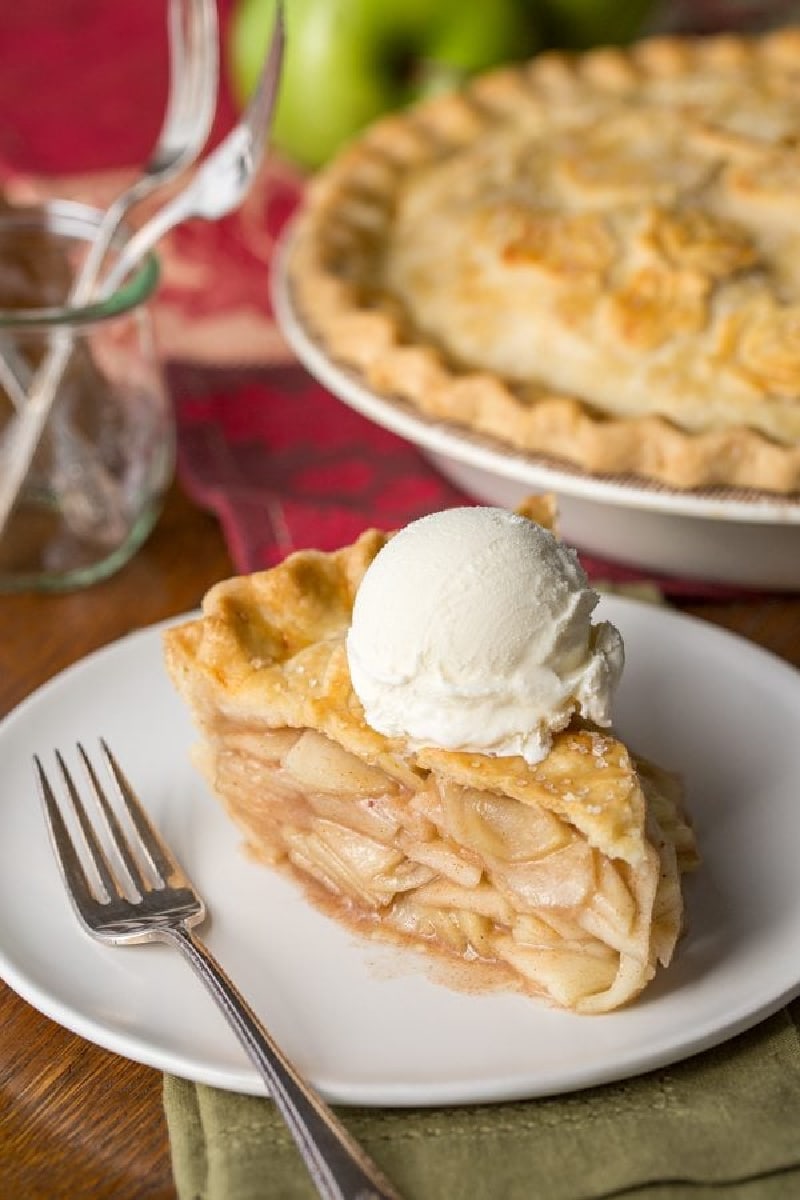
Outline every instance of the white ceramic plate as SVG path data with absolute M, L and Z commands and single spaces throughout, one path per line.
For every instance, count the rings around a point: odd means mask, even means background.
M 286 269 L 292 242 L 287 236 L 280 248 L 272 278 L 274 311 L 285 336 L 304 366 L 336 396 L 371 420 L 418 445 L 445 476 L 480 501 L 512 507 L 531 492 L 552 492 L 558 496 L 560 535 L 578 548 L 647 570 L 755 588 L 793 590 L 800 589 L 800 501 L 710 490 L 691 492 L 641 484 L 633 480 L 596 477 L 506 449 L 497 442 L 444 422 L 430 420 L 402 400 L 375 393 L 353 372 L 334 361 L 318 343 L 293 305 Z
M 602 614 L 618 623 L 626 640 L 628 662 L 617 705 L 619 732 L 643 752 L 684 772 L 705 864 L 689 886 L 689 931 L 672 966 L 630 1008 L 602 1017 L 575 1017 L 516 994 L 465 994 L 445 987 L 422 956 L 362 940 L 314 911 L 288 881 L 242 856 L 234 830 L 188 764 L 193 732 L 162 666 L 160 626 L 129 636 L 75 665 L 35 693 L 0 725 L 0 975 L 23 997 L 54 1020 L 113 1051 L 159 1068 L 228 1089 L 259 1093 L 262 1086 L 209 998 L 179 956 L 165 946 L 102 947 L 82 933 L 67 902 L 49 847 L 33 779 L 31 756 L 37 751 L 52 765 L 52 749 L 105 736 L 211 907 L 206 940 L 298 1065 L 332 1100 L 369 1105 L 421 1105 L 498 1100 L 563 1092 L 641 1072 L 718 1043 L 777 1008 L 800 986 L 800 803 L 800 674 L 764 652 L 715 628 L 663 610 L 610 596 L 601 601 Z

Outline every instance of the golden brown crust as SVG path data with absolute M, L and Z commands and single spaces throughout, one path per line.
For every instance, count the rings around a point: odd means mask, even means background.
M 316 177 L 295 228 L 289 258 L 289 282 L 298 314 L 333 357 L 379 393 L 409 401 L 428 417 L 446 420 L 525 452 L 553 455 L 595 473 L 634 474 L 680 488 L 721 485 L 790 493 L 800 490 L 800 239 L 793 210 L 800 173 L 800 101 L 795 77 L 800 31 L 785 30 L 758 38 L 652 39 L 626 51 L 606 49 L 575 56 L 551 55 L 480 77 L 468 88 L 377 123 Z

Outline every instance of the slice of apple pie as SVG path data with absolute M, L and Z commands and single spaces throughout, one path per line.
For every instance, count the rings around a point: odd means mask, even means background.
M 200 731 L 199 764 L 257 859 L 285 867 L 325 909 L 367 932 L 483 965 L 480 974 L 580 1013 L 606 1012 L 632 999 L 671 957 L 684 920 L 680 874 L 697 860 L 676 778 L 631 754 L 612 733 L 572 713 L 566 726 L 554 729 L 546 756 L 531 764 L 520 754 L 447 749 L 379 732 L 369 724 L 351 681 L 346 644 L 357 588 L 388 537 L 370 530 L 349 547 L 333 553 L 299 551 L 272 570 L 219 583 L 205 597 L 202 616 L 167 631 L 165 649 L 168 672 L 189 705 Z

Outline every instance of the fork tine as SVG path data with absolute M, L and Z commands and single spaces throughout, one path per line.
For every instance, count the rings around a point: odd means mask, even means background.
M 192 64 L 197 62 L 197 3 L 193 0 L 169 0 L 167 19 L 169 56 L 168 79 L 181 83 L 180 87 L 171 87 L 167 99 L 167 105 L 162 121 L 161 135 L 180 124 L 190 111 L 189 105 L 196 100 L 197 80 L 192 72 Z
M 94 902 L 94 896 L 80 859 L 62 816 L 60 808 L 50 783 L 38 755 L 33 755 L 47 823 L 56 857 L 65 880 L 68 892 L 80 910 Z
M 125 897 L 99 841 L 68 767 L 60 751 L 56 750 L 55 755 L 90 855 L 108 899 Z
M 169 79 L 183 78 L 187 56 L 186 7 L 184 0 L 169 0 L 167 19 L 169 58 Z M 174 119 L 175 113 L 183 102 L 183 91 L 177 94 L 171 89 L 162 125 L 167 128 Z
M 144 896 L 149 887 L 133 854 L 117 817 L 109 802 L 95 769 L 82 744 L 78 743 L 77 748 L 85 769 L 88 775 L 104 818 L 111 841 L 116 851 L 140 896 Z
M 176 124 L 190 120 L 195 121 L 204 134 L 198 136 L 198 147 L 205 143 L 215 113 L 218 84 L 218 48 L 219 44 L 217 7 L 213 0 L 183 0 L 183 16 L 184 38 L 178 50 L 185 62 L 194 67 L 176 99 L 174 110 Z M 182 76 L 188 75 L 184 68 Z
M 218 15 L 216 2 L 200 3 L 196 1 L 191 11 L 190 38 L 190 50 L 195 61 L 199 64 L 194 76 L 194 83 L 191 112 L 203 111 L 207 106 L 210 115 L 206 123 L 210 126 L 216 107 L 216 97 L 218 89 L 219 63 L 219 46 Z
M 249 128 L 253 137 L 255 154 L 260 158 L 266 149 L 266 131 L 269 125 L 280 81 L 285 39 L 285 22 L 282 3 L 278 0 L 268 53 L 257 87 L 246 109 L 243 120 Z
M 124 803 L 140 839 L 142 849 L 159 883 L 163 885 L 172 878 L 177 877 L 184 880 L 184 874 L 179 864 L 150 821 L 135 792 L 105 740 L 101 738 L 100 744 L 107 763 L 116 783 L 120 797 Z

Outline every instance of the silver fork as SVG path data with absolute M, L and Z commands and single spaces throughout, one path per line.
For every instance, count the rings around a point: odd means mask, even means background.
M 216 107 L 219 66 L 217 10 L 215 0 L 171 0 L 168 12 L 170 83 L 166 111 L 157 142 L 141 174 L 108 207 L 72 285 L 67 304 L 75 308 L 91 300 L 104 259 L 128 211 L 192 163 L 208 139 Z M 4 386 L 17 411 L 0 450 L 0 530 L 1 534 L 30 468 L 72 351 L 73 339 L 69 330 L 61 330 L 52 339 L 46 356 L 32 378 L 24 360 L 0 343 Z M 66 518 L 81 533 L 117 541 L 127 533 L 127 517 L 119 511 L 119 491 L 77 432 L 66 426 L 61 432 L 65 443 L 62 449 L 72 470 L 63 471 L 62 507 Z M 68 483 L 77 464 L 81 469 L 80 498 L 72 505 Z M 87 509 L 87 496 L 93 496 Z
M 168 231 L 189 218 L 217 220 L 238 207 L 251 185 L 265 154 L 272 116 L 280 80 L 285 40 L 284 8 L 279 0 L 269 47 L 256 87 L 240 120 L 198 168 L 186 186 L 134 233 L 122 250 L 104 279 L 100 293 L 101 299 L 112 294 L 126 276 Z
M 37 755 L 34 761 L 50 837 L 72 905 L 84 929 L 97 940 L 117 946 L 161 940 L 178 949 L 206 985 L 264 1080 L 294 1139 L 320 1196 L 327 1200 L 399 1200 L 399 1196 L 321 1098 L 294 1068 L 219 964 L 191 930 L 206 917 L 205 904 L 150 821 L 114 755 L 101 738 L 102 752 L 119 801 L 127 812 L 135 835 L 126 835 L 89 756 L 79 743 L 78 749 L 110 849 L 106 851 L 62 754 L 55 752 L 65 788 L 98 882 L 92 883 L 82 863 L 82 855 L 70 833 L 55 792 Z

